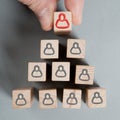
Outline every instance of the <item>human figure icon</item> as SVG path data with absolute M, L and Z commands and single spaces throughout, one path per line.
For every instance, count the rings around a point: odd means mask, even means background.
M 47 93 L 46 92 L 45 97 L 43 100 L 43 104 L 46 105 L 52 105 L 54 102 L 49 93 Z
M 89 81 L 90 79 L 90 75 L 89 77 L 88 70 L 87 69 L 83 69 L 81 74 L 79 76 L 79 80 L 85 81 Z
M 78 103 L 77 98 L 76 98 L 74 93 L 70 93 L 68 99 L 67 97 L 67 102 L 66 100 L 67 104 L 72 105 L 76 105 Z
M 44 50 L 44 54 L 47 55 L 54 55 L 55 51 L 53 48 L 51 43 L 47 43 L 45 49 Z
M 57 70 L 55 74 L 57 77 L 66 77 L 66 71 L 64 70 L 64 66 L 60 65 L 59 65 Z
M 60 13 L 56 22 L 55 26 L 60 29 L 64 29 L 69 28 L 70 24 L 68 20 L 66 19 L 66 15 L 64 13 Z
M 70 53 L 73 54 L 77 55 L 81 53 L 81 50 L 78 43 L 76 42 L 74 43 L 73 44 L 73 45 L 71 49 L 70 48 Z
M 33 76 L 31 77 L 37 78 L 42 77 L 42 73 L 39 66 L 37 65 L 35 65 L 33 70 L 31 74 Z
M 21 94 L 18 94 L 18 98 L 16 100 L 16 105 L 21 106 L 27 105 L 26 104 L 27 102 L 26 101 L 23 95 L 24 94 L 19 93 Z
M 101 104 L 103 101 L 102 97 L 101 97 L 99 92 L 95 92 L 93 98 L 92 99 L 92 103 L 95 104 Z

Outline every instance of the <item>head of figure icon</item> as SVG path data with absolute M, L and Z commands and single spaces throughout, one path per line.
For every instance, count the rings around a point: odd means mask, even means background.
M 50 94 L 48 93 L 46 93 L 45 96 L 46 99 L 49 99 L 50 98 Z
M 62 21 L 66 20 L 65 19 L 65 15 L 66 14 L 63 13 L 59 14 L 59 19 Z
M 79 45 L 76 41 L 73 45 L 74 48 L 78 48 L 79 46 Z
M 87 69 L 83 69 L 82 72 L 82 74 L 86 75 L 88 73 Z
M 70 98 L 75 98 L 75 94 L 74 93 L 70 93 Z
M 23 94 L 19 94 L 18 97 L 19 99 L 23 99 Z
M 35 71 L 39 71 L 39 66 L 37 65 L 35 65 L 34 68 Z
M 63 66 L 61 64 L 59 67 L 58 65 L 58 70 L 61 71 L 63 71 Z
M 46 46 L 46 48 L 52 48 L 52 45 L 49 43 L 47 43 Z
M 99 92 L 95 92 L 94 94 L 94 98 L 95 96 L 96 98 L 100 96 L 100 93 Z

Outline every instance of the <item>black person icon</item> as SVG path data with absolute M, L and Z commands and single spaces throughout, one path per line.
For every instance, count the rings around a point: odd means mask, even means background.
M 67 104 L 72 105 L 76 105 L 78 103 L 77 98 L 76 98 L 74 93 L 70 93 L 68 99 L 67 97 L 67 102 L 66 100 Z
M 90 75 L 89 77 L 88 70 L 87 69 L 83 69 L 81 74 L 79 76 L 79 80 L 83 81 L 87 81 L 90 80 Z
M 31 74 L 33 76 L 31 77 L 37 78 L 42 77 L 42 73 L 39 66 L 37 65 L 35 65 L 33 70 Z
M 101 104 L 103 101 L 102 97 L 101 97 L 99 92 L 95 92 L 93 98 L 92 99 L 92 103 L 95 104 Z
M 64 70 L 64 66 L 60 65 L 59 65 L 57 70 L 55 74 L 57 77 L 66 77 L 66 71 Z
M 18 98 L 16 100 L 16 105 L 21 106 L 27 105 L 26 104 L 27 102 L 26 101 L 23 95 L 24 94 L 19 93 L 21 94 L 18 94 Z
M 74 43 L 73 44 L 73 45 L 71 49 L 70 50 L 71 55 L 72 54 L 76 54 L 76 55 L 81 53 L 81 50 L 78 43 L 76 42 Z
M 52 105 L 54 103 L 53 99 L 52 99 L 50 94 L 48 92 L 47 94 L 46 92 L 45 97 L 43 100 L 43 104 L 46 105 Z
M 64 13 L 60 13 L 56 22 L 55 26 L 60 29 L 64 29 L 69 28 L 70 25 L 67 19 L 66 20 L 66 15 Z
M 54 55 L 55 52 L 53 48 L 51 43 L 47 43 L 46 46 L 46 48 L 44 50 L 44 54 L 47 55 Z

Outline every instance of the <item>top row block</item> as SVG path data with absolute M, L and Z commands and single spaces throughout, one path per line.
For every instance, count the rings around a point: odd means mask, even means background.
M 72 16 L 71 12 L 54 12 L 54 32 L 57 34 L 67 34 L 72 31 Z
M 41 40 L 40 43 L 40 58 L 43 59 L 58 59 L 59 57 L 59 40 L 54 40 L 50 39 L 48 40 Z M 66 57 L 69 58 L 85 58 L 85 44 L 86 44 L 85 40 L 77 39 L 68 39 L 67 42 L 67 46 Z

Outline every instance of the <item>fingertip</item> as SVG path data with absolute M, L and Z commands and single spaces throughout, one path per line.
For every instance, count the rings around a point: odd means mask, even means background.
M 41 26 L 44 31 L 50 31 L 52 29 L 52 25 L 50 26 Z
M 82 17 L 81 16 L 79 17 L 73 16 L 72 21 L 74 25 L 78 25 L 82 24 Z

